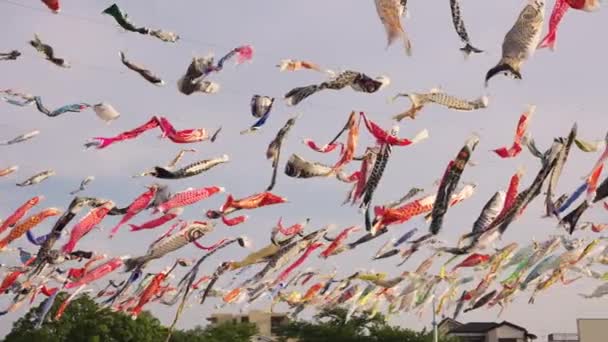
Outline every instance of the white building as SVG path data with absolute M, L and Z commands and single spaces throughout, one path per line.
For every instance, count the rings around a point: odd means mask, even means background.
M 449 336 L 459 337 L 462 342 L 528 342 L 537 338 L 537 336 L 528 332 L 525 328 L 506 321 L 501 322 L 503 323 L 487 322 L 476 322 L 466 323 L 449 330 L 447 334 Z

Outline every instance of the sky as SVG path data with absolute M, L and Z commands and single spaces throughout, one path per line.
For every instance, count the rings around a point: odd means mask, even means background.
M 47 196 L 41 207 L 66 208 L 72 198 L 69 194 L 87 175 L 97 177 L 84 194 L 111 199 L 121 206 L 129 204 L 153 179 L 130 177 L 155 165 L 166 165 L 181 148 L 153 132 L 103 150 L 84 150 L 83 143 L 91 137 L 114 135 L 144 123 L 153 115 L 165 115 L 179 129 L 204 127 L 213 130 L 221 126 L 223 130 L 217 141 L 192 145 L 198 152 L 187 155 L 182 164 L 227 154 L 232 161 L 197 177 L 166 182 L 174 192 L 191 187 L 219 185 L 238 198 L 264 190 L 270 181 L 271 165 L 264 157 L 268 144 L 290 116 L 302 114 L 284 145 L 282 165 L 293 152 L 311 160 L 332 164 L 337 155 L 318 155 L 301 144 L 303 137 L 323 142 L 333 138 L 352 110 L 363 111 L 384 127 L 392 126 L 391 117 L 409 106 L 405 98 L 390 104 L 388 98 L 400 92 L 422 92 L 439 87 L 450 94 L 471 99 L 487 94 L 491 100 L 488 109 L 464 113 L 429 105 L 416 120 L 401 122 L 401 137 L 411 137 L 425 127 L 431 138 L 411 147 L 396 147 L 375 196 L 375 204 L 397 199 L 415 186 L 431 190 L 471 132 L 480 135 L 480 143 L 472 158 L 477 164 L 465 170 L 461 182 L 475 182 L 478 189 L 472 198 L 448 211 L 440 238 L 452 242 L 469 230 L 484 204 L 499 189 L 505 189 L 512 174 L 521 166 L 527 171 L 522 183 L 527 188 L 540 167 L 538 161 L 525 151 L 514 159 L 500 159 L 490 150 L 511 144 L 517 119 L 530 103 L 538 106 L 528 130 L 541 147 L 548 147 L 556 136 L 565 136 L 576 121 L 581 137 L 591 140 L 604 138 L 608 125 L 604 104 L 605 48 L 597 34 L 608 31 L 604 10 L 594 13 L 570 11 L 561 24 L 556 51 L 540 50 L 523 66 L 523 80 L 516 81 L 497 76 L 485 89 L 483 79 L 487 70 L 499 61 L 501 42 L 526 2 L 504 2 L 462 1 L 461 8 L 473 44 L 487 52 L 465 59 L 459 49 L 462 45 L 453 29 L 448 0 L 441 4 L 410 0 L 405 27 L 413 43 L 413 57 L 407 57 L 399 43 L 387 49 L 385 34 L 372 1 L 312 0 L 305 2 L 271 0 L 255 1 L 117 1 L 135 24 L 177 32 L 183 38 L 175 45 L 120 29 L 111 18 L 100 14 L 112 1 L 62 0 L 63 13 L 54 16 L 37 0 L 0 0 L 0 32 L 4 32 L 0 51 L 22 50 L 22 58 L 13 62 L 0 62 L 0 86 L 41 96 L 47 106 L 55 108 L 72 102 L 110 103 L 123 115 L 116 121 L 106 125 L 90 111 L 48 118 L 31 107 L 22 108 L 0 103 L 0 141 L 38 128 L 42 134 L 25 143 L 1 147 L 0 168 L 19 164 L 20 171 L 0 180 L 0 217 L 6 217 L 30 197 L 41 194 Z M 248 235 L 258 248 L 268 244 L 268 235 L 280 216 L 289 225 L 311 217 L 311 227 L 363 225 L 363 217 L 356 207 L 340 206 L 350 186 L 328 179 L 301 180 L 288 178 L 280 173 L 274 193 L 287 197 L 290 203 L 252 211 L 246 224 L 231 228 L 220 225 L 202 242 L 209 243 L 227 236 Z M 576 332 L 576 318 L 601 318 L 605 311 L 604 299 L 585 300 L 578 294 L 591 292 L 600 283 L 584 279 L 566 287 L 558 284 L 539 296 L 534 305 L 527 304 L 530 292 L 521 293 L 499 318 L 497 308 L 476 311 L 460 316 L 461 321 L 509 320 L 544 338 L 551 332 Z M 389 75 L 390 86 L 372 95 L 349 90 L 320 92 L 296 107 L 286 107 L 281 99 L 290 88 L 322 82 L 325 76 L 314 72 L 280 73 L 274 65 L 286 58 L 309 60 L 333 70 L 357 70 L 371 76 Z M 254 45 L 254 61 L 234 67 L 232 63 L 210 78 L 222 86 L 218 94 L 184 96 L 176 90 L 176 80 L 184 73 L 192 57 L 214 53 L 217 57 L 242 44 Z M 394 259 L 370 263 L 372 254 L 389 238 L 414 227 L 426 231 L 428 225 L 421 218 L 396 227 L 387 236 L 323 262 L 315 256 L 302 267 L 338 268 L 343 276 L 358 270 L 384 271 L 394 275 L 412 269 L 432 252 L 426 249 L 398 269 Z M 124 228 L 114 240 L 106 238 L 117 218 L 104 220 L 102 228 L 81 240 L 79 248 L 114 255 L 140 255 L 163 230 L 131 233 Z M 503 236 L 497 248 L 514 241 L 522 245 L 562 233 L 554 219 L 543 219 L 542 200 L 536 200 Z M 558 193 L 571 193 L 599 156 L 574 150 L 559 182 Z M 277 97 L 270 119 L 259 133 L 243 136 L 238 133 L 253 123 L 248 104 L 253 94 Z M 36 32 L 54 48 L 57 55 L 71 61 L 71 69 L 61 69 L 44 60 L 27 43 Z M 153 86 L 122 66 L 118 54 L 122 49 L 131 60 L 144 65 L 165 79 L 165 87 Z M 181 329 L 204 323 L 217 301 L 188 308 L 179 325 Z M 202 219 L 206 210 L 218 208 L 225 199 L 225 193 L 186 208 L 183 219 Z M 391 323 L 417 330 L 430 325 L 429 309 L 420 317 L 409 312 L 392 318 Z M 232 248 L 218 254 L 204 264 L 201 273 L 210 273 L 221 261 L 241 259 L 249 251 Z M 14 184 L 44 169 L 55 169 L 58 175 L 36 186 L 20 188 Z M 201 251 L 190 246 L 150 265 L 147 271 L 156 272 L 172 263 L 175 256 L 196 257 Z M 7 333 L 26 308 L 0 319 L 0 336 Z M 168 325 L 175 309 L 151 304 L 150 310 Z M 582 219 L 603 222 L 607 213 L 598 206 Z M 0 257 L 2 264 L 15 265 L 18 261 L 16 252 L 6 251 Z M 362 131 L 359 148 L 374 144 L 368 133 Z M 133 220 L 138 224 L 153 216 L 145 212 Z M 48 231 L 51 221 L 36 228 L 38 234 Z M 34 249 L 20 240 L 13 246 Z M 2 296 L 0 307 L 8 306 L 8 296 Z M 547 3 L 547 22 L 553 3 Z M 578 237 L 588 237 L 590 233 L 578 232 Z M 118 272 L 113 279 L 127 276 Z

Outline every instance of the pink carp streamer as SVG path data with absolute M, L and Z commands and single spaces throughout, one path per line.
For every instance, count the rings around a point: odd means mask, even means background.
M 282 221 L 282 216 L 277 223 L 277 224 L 273 230 L 273 232 L 277 232 L 283 235 L 284 236 L 289 237 L 294 235 L 299 234 L 303 231 L 305 224 L 299 223 L 293 225 L 288 227 L 284 227 Z
M 315 142 L 310 139 L 304 139 L 302 142 L 313 150 L 320 153 L 329 153 L 333 151 L 338 147 L 341 147 L 342 152 L 344 148 L 344 146 L 342 143 L 338 142 L 333 142 L 335 143 L 328 144 L 321 146 L 317 145 Z
M 159 217 L 146 222 L 139 225 L 130 224 L 131 231 L 137 231 L 157 228 L 171 221 L 176 218 L 183 213 L 183 208 L 175 208 L 170 210 L 165 214 Z
M 75 225 L 70 234 L 70 239 L 62 248 L 62 253 L 72 253 L 78 241 L 86 235 L 106 217 L 109 212 L 114 206 L 114 202 L 108 202 L 103 205 L 97 208 L 93 209 Z
M 562 19 L 570 8 L 590 12 L 599 8 L 599 0 L 556 0 L 551 15 L 549 23 L 549 32 L 542 40 L 538 47 L 539 49 L 546 48 L 553 50 L 555 49 L 558 29 Z
M 68 283 L 65 286 L 66 289 L 70 289 L 91 283 L 107 275 L 123 265 L 123 258 L 114 258 L 103 264 L 95 268 L 83 275 L 81 279 L 77 281 Z
M 497 155 L 503 159 L 508 158 L 516 157 L 522 150 L 522 141 L 525 134 L 530 120 L 530 116 L 535 112 L 535 106 L 530 106 L 527 111 L 523 113 L 520 117 L 516 130 L 516 132 L 512 146 L 508 148 L 507 147 L 503 147 L 493 150 Z
M 176 194 L 167 201 L 163 203 L 156 208 L 155 212 L 159 212 L 166 213 L 170 210 L 175 208 L 188 206 L 198 202 L 218 193 L 221 193 L 225 191 L 222 187 L 213 186 L 211 187 L 197 189 L 187 190 Z
M 201 142 L 210 139 L 209 135 L 206 129 L 202 128 L 181 130 L 176 130 L 167 118 L 154 116 L 149 121 L 142 125 L 129 131 L 124 132 L 114 137 L 95 137 L 85 144 L 85 147 L 94 147 L 98 149 L 103 149 L 115 143 L 136 138 L 145 132 L 158 127 L 162 132 L 162 137 L 166 137 L 170 140 L 175 143 L 181 144 Z
M 148 206 L 154 199 L 158 190 L 158 186 L 152 186 L 148 187 L 148 191 L 145 192 L 136 198 L 128 207 L 127 212 L 116 226 L 111 230 L 110 237 L 111 238 L 117 233 L 121 226 L 125 224 L 135 216 L 142 211 L 148 207 Z

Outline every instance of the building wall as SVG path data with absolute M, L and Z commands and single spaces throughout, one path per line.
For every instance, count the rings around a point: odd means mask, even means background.
M 249 315 L 249 321 L 257 326 L 259 331 L 259 334 L 265 336 L 271 336 L 271 327 L 270 314 L 262 311 L 250 311 L 248 317 Z
M 237 323 L 246 322 L 251 323 L 256 325 L 261 336 L 272 336 L 273 319 L 275 324 L 286 323 L 288 319 L 286 314 L 282 314 L 276 313 L 272 314 L 268 312 L 256 310 L 253 310 L 246 314 L 212 314 L 208 320 L 213 324 L 220 324 L 228 322 L 233 322 Z
M 488 342 L 499 342 L 500 339 L 513 338 L 517 340 L 515 341 L 521 342 L 525 342 L 525 334 L 524 332 L 509 326 L 504 325 L 499 327 L 488 332 L 487 337 L 488 335 Z
M 608 339 L 608 319 L 577 319 L 579 342 L 606 342 Z

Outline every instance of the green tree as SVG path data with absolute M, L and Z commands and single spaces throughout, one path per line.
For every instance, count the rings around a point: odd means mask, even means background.
M 372 317 L 367 313 L 356 313 L 347 321 L 347 310 L 339 308 L 334 308 L 319 312 L 314 318 L 314 322 L 298 321 L 294 321 L 281 328 L 279 334 L 284 342 L 289 338 L 295 338 L 302 342 L 321 342 L 325 341 L 338 342 L 432 342 L 432 333 L 422 332 L 418 332 L 388 325 L 384 316 L 377 314 Z M 443 338 L 439 338 L 441 342 L 450 342 L 455 341 Z
M 171 342 L 222 342 L 226 341 L 237 342 L 249 342 L 252 336 L 258 333 L 258 329 L 254 324 L 248 323 L 238 323 L 229 322 L 206 327 L 197 326 L 193 329 L 182 331 L 177 331 L 172 334 Z
M 159 321 L 148 312 L 142 312 L 135 321 L 124 314 L 101 308 L 89 297 L 85 295 L 73 301 L 64 313 L 59 321 L 53 320 L 55 313 L 68 294 L 63 293 L 58 296 L 43 325 L 40 329 L 35 329 L 36 318 L 41 310 L 40 306 L 31 309 L 26 315 L 15 322 L 12 331 L 5 337 L 5 342 L 24 342 L 34 341 L 57 342 L 72 341 L 95 342 L 99 341 L 108 342 L 148 341 L 152 342 L 161 341 L 166 334 L 167 329 L 161 325 Z
M 42 309 L 40 306 L 32 308 L 27 314 L 15 322 L 12 330 L 5 338 L 4 342 L 30 342 L 34 341 L 57 342 L 163 342 L 167 335 L 168 329 L 160 324 L 159 320 L 146 311 L 142 312 L 136 320 L 125 314 L 102 308 L 92 299 L 85 295 L 73 301 L 58 322 L 53 319 L 60 305 L 68 295 L 62 292 L 57 298 L 50 311 L 44 324 L 39 329 L 35 328 L 37 316 Z M 224 341 L 245 342 L 258 332 L 255 324 L 243 323 L 227 323 L 204 328 L 200 326 L 184 331 L 174 331 L 171 342 L 217 342 Z

